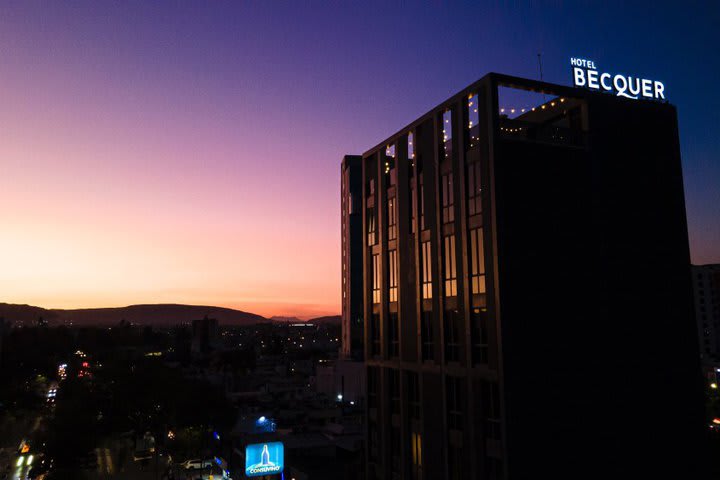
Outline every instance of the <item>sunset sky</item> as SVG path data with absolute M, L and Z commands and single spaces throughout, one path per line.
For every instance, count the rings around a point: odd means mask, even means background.
M 140 303 L 181 303 L 225 306 L 267 315 L 332 315 L 340 311 L 339 162 L 344 153 L 361 153 L 457 91 L 491 71 L 538 78 L 537 52 L 543 52 L 544 80 L 570 85 L 570 56 L 591 58 L 600 69 L 665 81 L 667 98 L 678 107 L 693 263 L 720 263 L 720 56 L 716 54 L 720 8 L 715 3 L 625 7 L 623 3 L 553 2 L 530 9 L 433 2 L 48 2 L 17 1 L 0 5 L 0 301 L 58 308 L 117 306 Z

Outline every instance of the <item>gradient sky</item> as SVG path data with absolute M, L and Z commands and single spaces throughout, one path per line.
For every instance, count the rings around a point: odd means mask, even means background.
M 267 315 L 294 314 L 305 316 L 336 313 L 340 310 L 339 161 L 345 153 L 361 153 L 490 70 L 537 79 L 537 52 L 543 52 L 544 80 L 570 85 L 570 56 L 590 57 L 600 69 L 665 81 L 667 98 L 678 107 L 692 256 L 694 263 L 720 262 L 720 68 L 719 2 L 548 2 L 509 7 L 437 2 L 118 2 L 5 2 L 0 5 L 0 301 L 60 308 L 167 302 L 222 305 Z

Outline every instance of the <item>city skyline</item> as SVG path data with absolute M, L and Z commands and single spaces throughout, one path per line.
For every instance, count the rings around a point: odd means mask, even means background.
M 199 2 L 170 8 L 160 4 L 13 4 L 0 9 L 0 185 L 0 266 L 0 302 L 25 303 L 50 308 L 93 308 L 148 303 L 208 304 L 261 314 L 315 316 L 340 313 L 340 262 L 339 161 L 345 153 L 359 153 L 491 70 L 537 79 L 537 53 L 542 51 L 543 79 L 570 86 L 570 57 L 590 58 L 601 68 L 664 81 L 669 102 L 677 106 L 692 260 L 696 264 L 720 263 L 720 146 L 717 140 L 718 99 L 713 82 L 720 72 L 720 59 L 697 45 L 711 45 L 720 11 L 717 6 L 695 10 L 668 4 L 652 7 L 615 5 L 547 6 L 530 9 L 451 5 L 333 5 L 221 4 L 209 9 Z M 687 32 L 681 38 L 666 34 L 672 31 Z

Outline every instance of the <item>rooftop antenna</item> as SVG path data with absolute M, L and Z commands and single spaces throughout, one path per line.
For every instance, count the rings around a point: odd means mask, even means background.
M 543 74 L 541 53 L 539 51 L 537 54 L 539 71 L 540 80 L 542 83 L 543 79 Z M 543 91 L 543 102 L 544 104 L 546 100 L 545 98 L 545 94 Z
M 537 53 L 540 81 L 543 81 L 543 75 L 541 53 Z

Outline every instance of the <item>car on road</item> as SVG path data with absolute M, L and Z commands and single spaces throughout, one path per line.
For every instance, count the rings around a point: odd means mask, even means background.
M 181 466 L 186 470 L 201 469 L 209 467 L 213 464 L 211 460 L 189 459 L 182 463 Z

